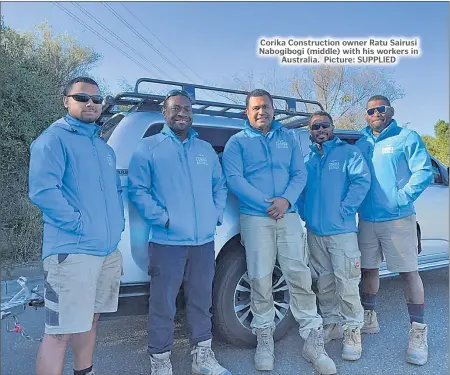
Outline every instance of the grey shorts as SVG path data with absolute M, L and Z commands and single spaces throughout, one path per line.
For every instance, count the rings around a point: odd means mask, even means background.
M 105 313 L 117 311 L 119 290 L 122 273 L 122 255 L 118 249 L 105 257 L 82 254 L 56 254 L 45 258 L 43 264 L 45 274 L 44 291 L 44 297 L 46 314 L 45 325 L 45 334 L 71 334 L 89 331 L 92 327 L 94 313 Z
M 387 265 L 387 269 L 392 272 L 410 272 L 418 270 L 418 243 L 416 221 L 416 214 L 397 220 L 378 222 L 359 221 L 358 245 L 361 252 L 361 267 L 368 269 L 375 269 L 380 267 L 384 256 Z

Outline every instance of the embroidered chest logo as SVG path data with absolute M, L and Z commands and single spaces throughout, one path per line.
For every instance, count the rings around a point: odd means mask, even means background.
M 282 140 L 277 140 L 276 143 L 276 147 L 279 148 L 287 149 L 288 147 L 288 143 L 286 141 Z
M 109 153 L 106 158 L 109 165 L 112 166 L 113 166 L 113 158 L 111 154 Z
M 196 156 L 196 161 L 197 165 L 208 165 L 208 161 L 207 157 L 203 156 L 205 155 L 200 154 Z
M 329 170 L 338 170 L 340 169 L 340 165 L 339 161 L 335 160 L 333 160 L 329 162 L 328 166 Z
M 384 154 L 390 154 L 394 153 L 394 147 L 392 146 L 385 146 L 387 147 L 383 147 L 381 151 L 383 155 Z

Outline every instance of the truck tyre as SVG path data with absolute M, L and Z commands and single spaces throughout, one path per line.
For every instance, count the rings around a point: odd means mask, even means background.
M 250 286 L 248 282 L 245 253 L 241 244 L 237 242 L 217 263 L 213 291 L 213 329 L 216 336 L 237 347 L 246 348 L 256 347 L 256 336 L 252 334 L 250 327 L 252 315 L 250 309 Z M 273 273 L 274 296 L 276 310 L 274 340 L 279 341 L 296 323 L 289 309 L 289 292 L 280 269 L 277 264 Z

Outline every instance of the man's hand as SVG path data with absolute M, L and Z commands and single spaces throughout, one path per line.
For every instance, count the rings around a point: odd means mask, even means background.
M 276 198 L 266 199 L 265 201 L 270 203 L 271 202 L 272 204 L 266 211 L 270 216 L 276 220 L 282 219 L 284 216 L 290 204 L 285 198 L 277 197 Z

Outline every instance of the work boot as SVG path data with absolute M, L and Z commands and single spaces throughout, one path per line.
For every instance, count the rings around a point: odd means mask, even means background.
M 311 329 L 308 337 L 305 341 L 303 348 L 302 354 L 305 359 L 309 362 L 313 364 L 314 368 L 322 375 L 329 375 L 336 374 L 336 367 L 334 362 L 328 355 L 324 347 L 324 334 L 323 327 L 316 329 Z
M 274 351 L 274 341 L 273 336 L 274 328 L 272 327 L 262 329 L 256 329 L 255 331 L 257 338 L 257 346 L 254 358 L 255 366 L 256 370 L 263 371 L 270 371 L 274 369 L 274 362 L 275 358 Z
M 361 333 L 366 334 L 375 334 L 379 332 L 380 328 L 377 319 L 377 315 L 375 311 L 373 310 L 365 310 L 364 313 L 364 325 L 361 330 Z
M 171 352 L 169 351 L 164 353 L 158 354 L 154 354 L 150 355 L 151 365 L 151 375 L 172 375 L 172 366 L 170 360 L 170 356 Z
M 428 354 L 427 333 L 427 326 L 428 325 L 416 322 L 412 322 L 410 326 L 409 335 L 409 343 L 406 355 L 406 361 L 413 364 L 419 365 L 423 365 L 427 363 Z
M 350 361 L 355 361 L 360 359 L 362 351 L 361 336 L 360 328 L 356 327 L 357 328 L 348 328 L 344 331 L 344 335 L 342 355 L 342 359 Z
M 342 325 L 333 323 L 332 324 L 328 324 L 323 326 L 324 332 L 324 344 L 326 344 L 333 340 L 343 338 L 343 329 Z
M 192 368 L 192 375 L 231 375 L 231 372 L 220 365 L 216 359 L 214 353 L 211 348 L 211 344 L 212 340 L 211 339 L 204 341 L 200 342 L 192 349 L 191 354 L 193 355 Z

